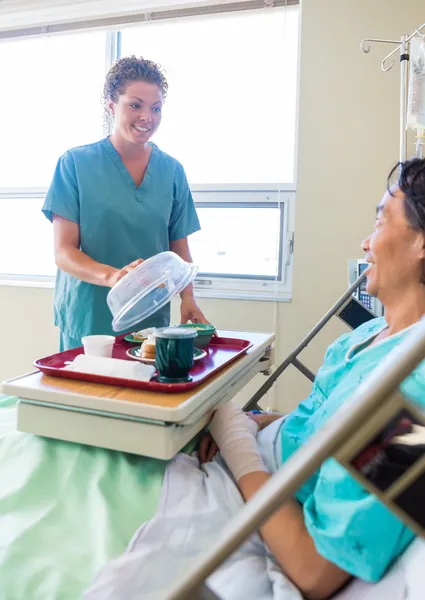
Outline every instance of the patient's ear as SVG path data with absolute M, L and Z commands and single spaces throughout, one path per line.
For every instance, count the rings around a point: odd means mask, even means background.
M 417 237 L 414 244 L 415 248 L 417 251 L 418 255 L 418 259 L 423 260 L 425 260 L 425 233 L 421 232 L 417 232 Z
M 421 233 L 421 241 L 420 258 L 423 260 L 425 260 L 425 234 Z

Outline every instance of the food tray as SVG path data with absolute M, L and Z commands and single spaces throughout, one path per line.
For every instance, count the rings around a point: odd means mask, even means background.
M 190 372 L 191 381 L 182 383 L 161 383 L 153 379 L 147 382 L 76 372 L 65 368 L 67 363 L 73 361 L 76 356 L 83 353 L 83 348 L 81 347 L 48 356 L 35 361 L 34 366 L 45 374 L 50 376 L 76 380 L 164 393 L 179 393 L 187 391 L 198 386 L 246 352 L 252 345 L 251 341 L 235 338 L 230 338 L 215 336 L 205 349 L 208 355 L 196 362 Z M 135 345 L 124 340 L 124 335 L 117 338 L 113 351 L 113 358 L 125 360 L 130 360 L 126 354 L 127 350 Z

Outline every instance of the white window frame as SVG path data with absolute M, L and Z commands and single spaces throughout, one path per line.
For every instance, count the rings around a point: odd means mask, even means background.
M 28 287 L 43 288 L 53 288 L 55 284 L 55 277 L 46 275 L 14 274 L 0 272 L 0 286 Z M 3 200 L 12 198 L 21 199 L 38 199 L 43 200 L 47 193 L 47 188 L 37 187 L 24 187 L 20 188 L 14 187 L 9 188 L 0 188 L 0 204 Z
M 236 278 L 230 275 L 223 277 L 200 273 L 193 283 L 196 297 L 290 302 L 292 295 L 293 254 L 295 229 L 295 204 L 296 188 L 295 183 L 286 184 L 217 184 L 211 185 L 191 184 L 191 188 L 196 206 L 202 206 L 203 204 L 221 206 L 228 204 L 239 206 L 241 210 L 253 204 L 257 205 L 273 203 L 282 206 L 281 247 L 280 251 L 279 272 L 277 279 L 253 277 Z M 0 285 L 26 287 L 53 288 L 55 284 L 55 276 L 12 274 L 0 273 Z M 0 188 L 0 200 L 13 197 L 27 199 L 27 198 L 44 199 L 48 188 L 17 188 Z M 106 32 L 105 55 L 105 72 L 119 55 L 121 30 L 111 30 Z M 105 125 L 104 132 L 105 136 L 111 133 Z
M 199 184 L 190 186 L 196 206 L 209 205 L 223 206 L 230 203 L 232 207 L 239 205 L 241 210 L 253 204 L 257 206 L 275 204 L 281 205 L 282 209 L 280 273 L 277 279 L 264 279 L 260 277 L 240 278 L 230 276 L 222 277 L 199 273 L 194 282 L 195 295 L 199 297 L 271 301 L 290 301 L 292 286 L 295 209 L 295 186 L 290 184 L 270 185 L 216 185 L 204 186 Z M 56 276 L 0 273 L 0 285 L 24 287 L 54 288 Z M 14 198 L 24 198 L 43 199 L 47 192 L 47 188 L 0 188 L 0 200 Z
M 222 207 L 229 204 L 233 207 L 240 206 L 240 211 L 252 205 L 260 207 L 274 205 L 281 207 L 280 252 L 279 261 L 279 272 L 276 279 L 253 276 L 240 278 L 229 275 L 221 277 L 217 275 L 200 273 L 196 278 L 194 282 L 195 295 L 199 297 L 271 301 L 291 301 L 292 284 L 295 212 L 295 186 L 291 184 L 278 184 L 220 185 L 192 185 L 191 188 L 196 207 L 204 205 Z

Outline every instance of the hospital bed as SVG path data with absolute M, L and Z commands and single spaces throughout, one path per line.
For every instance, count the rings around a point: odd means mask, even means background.
M 415 563 L 409 582 L 403 581 L 406 569 L 399 568 L 403 558 L 399 559 L 379 584 L 368 584 L 355 580 L 334 597 L 338 600 L 418 600 L 425 597 L 421 567 L 425 562 L 425 509 L 423 501 L 425 497 L 425 452 L 423 444 L 421 453 L 404 473 L 384 489 L 380 484 L 369 479 L 368 471 L 359 467 L 358 458 L 367 455 L 376 439 L 390 423 L 398 422 L 408 414 L 415 423 L 425 426 L 425 414 L 404 397 L 399 389 L 401 383 L 425 357 L 425 318 L 400 345 L 386 358 L 351 398 L 308 443 L 295 453 L 271 478 L 255 497 L 246 504 L 217 543 L 193 567 L 190 573 L 180 580 L 170 594 L 167 600 L 221 600 L 204 582 L 282 503 L 294 496 L 295 492 L 316 472 L 327 458 L 333 457 L 340 461 L 365 488 L 374 493 L 416 533 L 418 538 L 406 552 L 407 560 Z M 291 364 L 312 381 L 315 376 L 297 358 L 300 353 L 333 316 L 350 317 L 351 294 L 362 281 L 362 275 L 326 314 L 245 406 L 249 410 L 258 407 L 257 403 L 285 369 Z M 359 313 L 358 307 L 354 306 L 353 312 Z
M 409 339 L 409 347 L 403 346 L 403 361 L 397 361 L 397 370 L 393 372 L 390 379 L 374 380 L 356 400 L 354 410 L 337 414 L 325 429 L 281 469 L 259 495 L 245 506 L 225 535 L 200 563 L 194 565 L 189 577 L 177 583 L 170 599 L 197 598 L 218 598 L 203 584 L 205 580 L 246 537 L 250 535 L 273 509 L 296 490 L 320 465 L 327 456 L 334 455 L 345 463 L 354 446 L 349 444 L 347 432 L 360 431 L 360 438 L 351 442 L 358 445 L 370 434 L 373 423 L 380 424 L 388 417 L 386 397 L 425 354 L 425 328 L 421 326 L 419 341 Z M 111 534 L 100 527 L 87 531 L 87 543 L 91 543 L 90 552 L 99 554 L 98 564 L 103 564 L 110 556 L 122 551 L 129 540 L 128 532 L 133 533 L 145 516 L 137 507 L 137 494 L 145 492 L 147 483 L 143 481 L 134 482 L 129 475 L 134 474 L 135 466 L 130 457 L 128 465 L 124 454 L 112 452 L 111 456 L 117 461 L 115 474 L 101 472 L 99 476 L 100 487 L 111 490 L 103 495 L 99 506 L 99 493 L 96 497 L 91 486 L 92 474 L 88 474 L 87 504 L 93 504 L 93 524 L 104 513 Z M 352 299 L 352 293 L 361 282 L 362 276 L 345 293 L 270 377 L 245 407 L 252 409 L 285 369 L 292 364 L 311 380 L 315 377 L 298 359 L 300 353 L 333 316 L 340 318 L 351 327 L 355 327 L 374 316 Z M 356 580 L 340 595 L 336 596 L 334 600 L 386 600 L 390 597 L 382 587 L 365 584 Z M 66 484 L 71 487 L 69 501 L 66 508 L 68 517 L 73 509 L 78 513 L 78 505 L 82 500 L 81 494 L 72 488 L 72 480 Z M 62 557 L 62 561 L 70 559 L 69 569 L 82 567 L 81 560 L 69 555 Z M 404 401 L 395 395 L 390 407 L 394 408 Z M 409 521 L 410 525 L 421 535 L 423 527 Z M 121 513 L 120 504 L 125 498 L 126 516 Z M 113 546 L 108 555 L 100 542 Z M 366 421 L 369 425 L 366 432 L 357 425 Z M 393 595 L 390 600 L 405 600 L 404 596 L 397 597 Z M 64 480 L 70 476 L 69 472 L 64 472 Z M 121 529 L 121 521 L 125 521 L 125 528 Z M 150 473 L 152 478 L 156 478 L 156 473 Z M 117 484 L 117 472 L 121 478 Z M 359 595 L 370 592 L 371 596 Z M 396 589 L 390 581 L 391 590 Z M 4 595 L 10 599 L 16 596 Z M 408 600 L 420 600 L 412 597 Z M 158 480 L 163 476 L 159 473 Z

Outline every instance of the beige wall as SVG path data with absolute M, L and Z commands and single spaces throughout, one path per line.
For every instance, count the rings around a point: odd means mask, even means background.
M 398 123 L 399 67 L 386 74 L 380 71 L 380 62 L 388 49 L 377 45 L 368 56 L 360 52 L 359 43 L 363 37 L 379 37 L 396 39 L 425 21 L 423 0 L 333 0 L 303 0 L 300 90 L 298 180 L 293 303 L 279 305 L 275 315 L 273 303 L 202 300 L 201 304 L 211 321 L 222 328 L 270 331 L 275 325 L 278 336 L 278 357 L 283 358 L 345 289 L 347 282 L 347 259 L 361 256 L 359 242 L 372 228 L 375 207 L 383 192 L 387 173 L 398 157 Z M 0 287 L 0 312 L 2 339 L 0 350 L 0 380 L 30 370 L 32 358 L 56 351 L 58 336 L 52 325 L 52 290 Z M 265 403 L 277 403 L 286 410 L 307 393 L 309 386 L 299 374 L 288 372 Z M 344 327 L 335 319 L 304 354 L 304 360 L 313 370 L 318 367 L 325 347 Z M 260 376 L 247 394 L 263 381 Z

